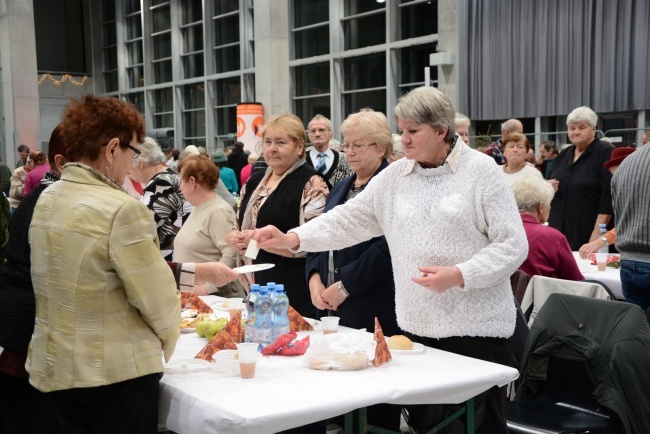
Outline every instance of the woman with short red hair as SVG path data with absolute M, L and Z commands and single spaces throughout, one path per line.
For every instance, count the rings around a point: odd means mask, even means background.
M 233 208 L 214 192 L 215 187 L 219 181 L 219 170 L 206 155 L 191 155 L 182 160 L 178 166 L 181 179 L 180 189 L 186 200 L 196 207 L 185 222 L 176 236 L 174 242 L 174 260 L 178 262 L 200 262 L 218 261 L 230 267 L 234 267 L 236 260 L 236 252 L 226 244 L 226 237 L 235 223 L 235 214 Z M 194 292 L 203 295 L 216 292 L 222 297 L 241 297 L 245 296 L 244 288 L 237 280 L 221 287 L 217 287 L 209 283 L 202 286 L 195 286 Z

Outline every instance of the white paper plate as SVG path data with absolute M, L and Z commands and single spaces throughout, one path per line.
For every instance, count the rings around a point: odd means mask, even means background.
M 229 307 L 223 307 L 223 302 L 221 302 L 211 305 L 212 308 L 219 311 L 225 312 L 229 312 Z M 245 310 L 245 306 L 242 310 L 243 311 Z
M 274 267 L 275 265 L 276 264 L 267 263 L 265 264 L 257 264 L 247 265 L 239 267 L 233 268 L 233 270 L 241 274 L 244 273 L 251 273 L 269 269 Z
M 189 373 L 206 371 L 213 370 L 212 364 L 206 360 L 198 359 L 178 359 L 165 364 L 164 369 L 165 373 L 174 374 L 184 374 Z
M 196 332 L 196 328 L 181 328 L 181 333 L 192 333 Z
M 410 350 L 396 350 L 390 349 L 391 356 L 392 355 L 414 355 L 424 353 L 425 349 L 424 345 L 419 343 L 414 343 L 413 348 Z

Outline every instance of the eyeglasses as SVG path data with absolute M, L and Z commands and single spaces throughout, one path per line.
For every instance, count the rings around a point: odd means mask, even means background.
M 313 128 L 309 130 L 309 134 L 314 134 L 318 133 L 322 134 L 329 130 L 325 128 Z
M 376 145 L 376 143 L 371 143 L 366 145 L 362 144 L 346 144 L 344 143 L 341 147 L 342 151 L 344 152 L 348 152 L 351 150 L 355 152 L 356 153 L 360 152 L 365 151 L 368 147 Z
M 134 147 L 129 144 L 124 142 L 120 142 L 120 146 L 130 149 L 135 153 L 132 155 L 132 159 L 136 159 L 141 155 L 141 151 L 138 149 Z

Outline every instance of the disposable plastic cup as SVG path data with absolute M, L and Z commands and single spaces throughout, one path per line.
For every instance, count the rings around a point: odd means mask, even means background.
M 339 317 L 332 316 L 328 316 L 320 319 L 322 326 L 323 330 L 323 334 L 327 334 L 336 333 L 338 330 L 339 321 Z
M 228 302 L 228 307 L 229 311 L 230 319 L 234 318 L 234 317 L 237 313 L 241 312 L 244 307 L 244 304 L 241 298 L 237 298 L 239 299 L 229 299 Z
M 596 259 L 598 271 L 606 271 L 606 267 L 607 263 L 608 255 L 607 253 L 596 253 Z
M 253 378 L 255 375 L 256 364 L 259 357 L 257 350 L 259 345 L 256 343 L 238 343 L 237 346 L 238 355 L 240 364 L 241 376 L 243 378 Z

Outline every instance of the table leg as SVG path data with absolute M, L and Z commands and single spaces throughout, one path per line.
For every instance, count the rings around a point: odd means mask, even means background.
M 344 434 L 362 434 L 366 433 L 385 434 L 400 434 L 398 432 L 375 426 L 366 424 L 367 412 L 366 408 L 361 408 L 345 414 L 344 419 Z M 464 413 L 466 417 L 467 434 L 475 434 L 474 398 L 470 398 L 465 402 L 465 406 L 461 408 L 434 427 L 425 434 L 434 434 L 439 432 L 456 419 L 459 419 Z

